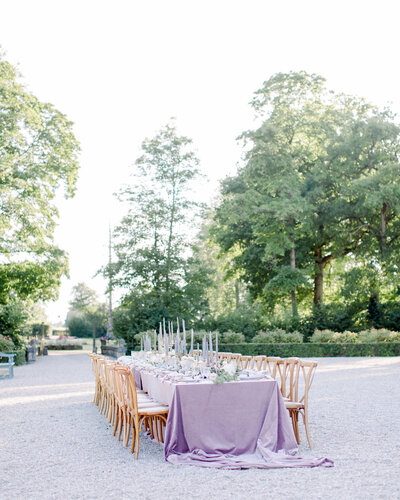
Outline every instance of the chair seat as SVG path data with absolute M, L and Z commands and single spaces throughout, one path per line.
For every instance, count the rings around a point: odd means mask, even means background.
M 137 398 L 138 402 L 142 401 L 151 400 L 150 396 L 149 396 L 146 394 L 138 394 Z
M 168 413 L 169 409 L 167 406 L 158 406 L 154 407 L 150 407 L 144 408 L 146 407 L 140 408 L 139 409 L 139 415 L 147 415 L 160 414 Z
M 290 401 L 285 401 L 285 405 L 288 410 L 293 409 L 293 410 L 298 409 L 298 410 L 303 409 L 304 409 L 304 404 L 302 403 Z
M 156 401 L 151 401 L 151 400 L 146 402 L 140 403 L 138 403 L 138 406 L 139 410 L 143 408 L 150 407 L 169 407 L 166 405 L 164 405 Z

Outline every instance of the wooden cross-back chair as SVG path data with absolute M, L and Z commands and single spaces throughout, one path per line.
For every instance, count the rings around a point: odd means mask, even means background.
M 91 361 L 91 365 L 93 373 L 95 380 L 95 390 L 93 402 L 97 405 L 99 405 L 100 398 L 101 392 L 101 384 L 99 372 L 99 365 L 98 360 L 102 358 L 102 356 L 93 353 L 89 353 L 88 356 L 90 357 Z
M 277 370 L 279 363 L 281 359 L 280 357 L 272 357 L 268 356 L 267 358 L 266 356 L 265 366 L 271 376 L 274 380 L 277 376 Z
M 127 391 L 124 373 L 130 372 L 132 375 L 130 368 L 120 364 L 116 364 L 114 368 L 114 380 L 115 394 L 114 398 L 115 402 L 115 417 L 113 435 L 115 436 L 118 431 L 117 439 L 120 440 L 122 431 L 124 428 L 123 441 L 123 446 L 127 446 L 129 439 L 128 426 L 127 403 L 126 397 Z M 160 406 L 159 403 L 151 399 L 150 396 L 143 391 L 136 388 L 137 401 L 139 409 L 143 407 L 148 408 L 156 407 Z
M 285 405 L 289 412 L 292 422 L 293 428 L 298 444 L 300 444 L 300 438 L 298 424 L 299 413 L 302 416 L 308 442 L 310 449 L 312 448 L 308 419 L 308 400 L 310 388 L 313 381 L 317 366 L 317 362 L 300 360 L 299 361 L 295 371 L 295 375 L 293 383 L 293 396 L 292 400 L 285 401 Z M 302 386 L 300 386 L 300 382 L 302 382 Z
M 152 438 L 156 438 L 158 442 L 163 442 L 163 429 L 166 424 L 169 409 L 167 405 L 163 405 L 152 400 L 153 405 L 142 402 L 141 406 L 138 402 L 138 395 L 136 389 L 132 372 L 124 367 L 116 366 L 116 370 L 121 374 L 121 380 L 123 384 L 124 400 L 125 398 L 124 447 L 129 443 L 130 431 L 132 427 L 132 439 L 131 454 L 136 450 L 135 457 L 137 460 L 139 453 L 139 434 L 143 424 L 149 428 Z
M 108 358 L 103 357 L 99 357 L 97 360 L 98 375 L 99 381 L 99 387 L 100 389 L 98 401 L 98 411 L 101 413 L 105 413 L 105 409 L 107 405 L 106 379 L 105 368 L 105 364 Z
M 238 364 L 239 368 L 243 370 L 251 367 L 252 360 L 252 356 L 240 356 Z
M 220 362 L 226 361 L 229 362 L 233 353 L 227 352 L 219 352 L 218 354 L 218 358 Z
M 114 424 L 113 435 L 115 436 L 118 430 L 117 440 L 119 441 L 121 437 L 122 430 L 124 427 L 124 437 L 123 441 L 125 444 L 126 424 L 126 407 L 124 389 L 124 384 L 122 372 L 123 370 L 127 370 L 130 368 L 120 365 L 116 365 L 114 368 L 114 376 L 115 398 L 115 419 Z
M 114 369 L 116 365 L 116 361 L 107 360 L 104 365 L 104 369 L 106 385 L 105 384 L 106 396 L 106 404 L 105 413 L 106 417 L 110 424 L 114 424 L 115 420 L 115 409 L 116 405 L 115 398 L 115 384 Z
M 260 371 L 265 370 L 266 366 L 266 361 L 267 357 L 264 355 L 259 355 L 257 356 L 253 356 L 252 361 L 252 365 L 253 369 Z
M 268 370 L 271 377 L 276 378 L 277 374 L 277 370 L 278 364 L 282 358 L 278 357 L 271 357 L 264 355 L 260 355 L 258 356 L 254 356 L 252 361 L 252 365 L 253 369 L 260 371 Z
M 297 375 L 297 369 L 299 362 L 299 358 L 295 357 L 289 358 L 284 358 L 277 360 L 276 365 L 276 373 L 280 380 L 280 387 L 281 393 L 284 399 L 292 401 L 294 397 L 294 386 Z
M 241 360 L 242 354 L 238 353 L 231 353 L 230 357 L 228 361 L 228 362 L 235 361 L 236 361 L 237 366 L 240 367 L 241 365 Z

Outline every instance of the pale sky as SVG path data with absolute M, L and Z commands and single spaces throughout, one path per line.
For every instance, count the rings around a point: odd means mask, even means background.
M 82 146 L 80 176 L 76 198 L 59 203 L 60 216 L 56 237 L 58 245 L 70 254 L 70 280 L 64 279 L 60 293 L 60 300 L 46 306 L 50 321 L 65 320 L 72 286 L 83 281 L 103 295 L 106 286 L 101 278 L 92 278 L 97 270 L 107 262 L 108 224 L 116 224 L 123 214 L 112 194 L 128 181 L 130 168 L 139 153 L 142 140 L 155 134 L 172 116 L 176 117 L 178 132 L 192 138 L 204 172 L 210 181 L 207 189 L 202 189 L 203 200 L 208 202 L 217 191 L 218 180 L 233 172 L 242 152 L 234 140 L 241 132 L 253 126 L 253 114 L 248 104 L 254 92 L 274 73 L 303 70 L 324 76 L 332 90 L 362 96 L 379 105 L 389 104 L 394 111 L 400 113 L 399 24 L 400 5 L 397 1 L 338 1 L 200 0 L 126 0 L 0 0 L 0 42 L 9 62 L 18 66 L 27 88 L 43 101 L 50 102 L 75 123 L 74 132 Z

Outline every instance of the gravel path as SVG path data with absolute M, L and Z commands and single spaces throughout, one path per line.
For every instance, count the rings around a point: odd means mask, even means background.
M 224 471 L 172 465 L 164 461 L 162 448 L 141 435 L 139 461 L 135 461 L 129 450 L 116 441 L 104 416 L 100 415 L 92 401 L 94 384 L 88 357 L 83 353 L 64 352 L 51 354 L 40 358 L 33 364 L 15 368 L 14 380 L 0 380 L 0 499 L 8 499 L 210 499 L 331 499 L 400 499 L 400 358 L 338 358 L 318 359 L 319 365 L 311 393 L 311 414 L 310 421 L 314 450 L 308 450 L 303 426 L 301 424 L 302 440 L 299 456 L 328 456 L 336 462 L 333 468 Z

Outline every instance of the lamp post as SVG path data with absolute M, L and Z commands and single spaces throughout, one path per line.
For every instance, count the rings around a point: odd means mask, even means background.
M 108 265 L 109 273 L 109 282 L 108 313 L 108 318 L 106 338 L 110 340 L 114 339 L 113 327 L 112 308 L 112 280 L 111 271 L 112 257 L 111 234 L 111 228 L 109 225 L 109 267 Z

